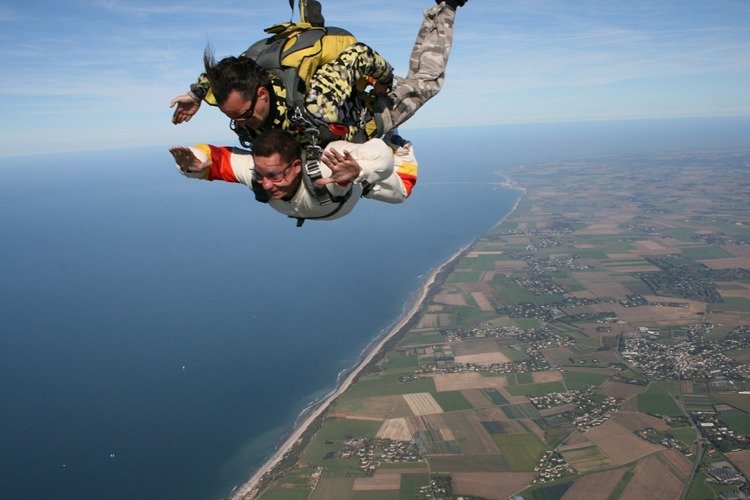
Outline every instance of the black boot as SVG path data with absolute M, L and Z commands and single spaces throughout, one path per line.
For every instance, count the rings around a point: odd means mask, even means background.
M 324 18 L 322 14 L 322 6 L 318 0 L 305 0 L 305 20 L 312 25 L 319 27 L 323 27 L 325 23 Z
M 468 0 L 435 0 L 437 4 L 439 4 L 445 2 L 448 6 L 454 10 L 456 10 L 456 8 L 460 6 L 464 6 L 465 4 Z

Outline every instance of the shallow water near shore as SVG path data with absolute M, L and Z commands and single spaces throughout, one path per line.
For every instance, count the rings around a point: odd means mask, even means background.
M 255 201 L 242 186 L 185 180 L 175 172 L 165 147 L 0 159 L 1 250 L 0 269 L 0 422 L 0 498 L 220 498 L 249 476 L 289 430 L 303 409 L 335 387 L 338 373 L 354 365 L 365 347 L 399 317 L 429 271 L 492 226 L 509 211 L 519 192 L 498 188 L 492 172 L 508 164 L 666 149 L 740 145 L 750 134 L 750 120 L 728 119 L 688 122 L 642 123 L 522 127 L 423 131 L 413 134 L 422 169 L 415 195 L 404 205 L 392 206 L 363 199 L 350 217 L 331 223 L 309 221 L 302 229 Z

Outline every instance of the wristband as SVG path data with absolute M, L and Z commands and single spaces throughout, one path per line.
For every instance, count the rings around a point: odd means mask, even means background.
M 190 89 L 189 94 L 195 98 L 197 98 L 197 103 L 204 99 L 208 91 L 195 83 L 190 85 Z

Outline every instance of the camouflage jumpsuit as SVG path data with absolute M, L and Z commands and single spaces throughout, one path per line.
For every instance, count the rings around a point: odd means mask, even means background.
M 451 49 L 456 11 L 443 2 L 426 10 L 416 41 L 410 56 L 409 69 L 405 78 L 396 77 L 394 88 L 384 96 L 379 96 L 374 105 L 375 110 L 382 112 L 383 132 L 387 132 L 397 127 L 408 119 L 428 100 L 437 94 L 442 86 L 445 70 Z M 314 116 L 328 123 L 343 123 L 352 126 L 356 119 L 351 98 L 351 90 L 359 79 L 367 76 L 382 77 L 374 68 L 383 68 L 382 64 L 386 64 L 378 54 L 364 44 L 356 44 L 340 54 L 338 59 L 320 67 L 311 80 L 306 103 L 307 110 Z M 378 135 L 371 125 L 365 129 L 369 138 Z

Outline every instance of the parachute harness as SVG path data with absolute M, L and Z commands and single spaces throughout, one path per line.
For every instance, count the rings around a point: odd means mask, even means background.
M 320 130 L 309 119 L 305 117 L 300 107 L 296 106 L 291 122 L 293 126 L 301 128 L 309 142 L 303 149 L 302 154 L 303 181 L 307 190 L 311 193 L 317 202 L 322 206 L 334 203 L 338 203 L 337 207 L 325 216 L 317 217 L 312 217 L 313 219 L 330 217 L 338 212 L 344 205 L 351 195 L 351 189 L 343 196 L 333 196 L 325 185 L 319 185 L 314 182 L 323 177 L 320 166 L 320 159 L 324 150 L 318 144 Z M 297 227 L 301 227 L 304 222 L 305 218 L 295 217 L 297 221 Z

